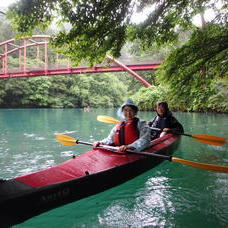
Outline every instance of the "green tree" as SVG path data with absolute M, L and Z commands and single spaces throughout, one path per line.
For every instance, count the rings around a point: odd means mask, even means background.
M 54 15 L 62 22 L 59 23 L 68 23 L 72 27 L 68 30 L 62 30 L 53 38 L 53 42 L 56 47 L 61 48 L 62 53 L 70 57 L 73 62 L 78 63 L 85 59 L 90 63 L 100 62 L 105 56 L 107 51 L 110 51 L 113 56 L 119 56 L 121 48 L 125 42 L 125 36 L 126 25 L 129 20 L 129 14 L 131 10 L 130 3 L 132 2 L 127 0 L 109 1 L 95 1 L 91 0 L 87 1 L 65 1 L 61 0 L 49 1 L 50 0 L 32 1 L 22 0 L 13 6 L 9 15 L 18 31 L 24 34 L 29 34 L 36 26 L 40 26 L 42 28 L 46 28 L 51 22 L 55 18 Z
M 228 43 L 227 39 L 228 5 L 226 1 L 212 0 L 195 0 L 191 1 L 181 0 L 119 0 L 115 1 L 109 0 L 92 0 L 78 1 L 56 0 L 51 1 L 47 0 L 33 1 L 35 0 L 20 0 L 9 9 L 8 16 L 20 35 L 31 34 L 38 25 L 41 28 L 47 28 L 53 20 L 57 20 L 68 25 L 64 27 L 53 36 L 52 43 L 58 51 L 69 57 L 73 62 L 77 64 L 84 61 L 92 65 L 103 61 L 107 53 L 115 57 L 119 57 L 123 46 L 129 41 L 133 42 L 137 41 L 140 46 L 141 50 L 145 50 L 155 45 L 174 45 L 181 37 L 180 35 L 190 31 L 189 36 L 189 40 L 185 40 L 185 43 L 178 43 L 178 48 L 170 51 L 170 56 L 166 59 L 163 65 L 158 72 L 156 80 L 167 84 L 171 99 L 175 100 L 181 107 L 186 107 L 186 110 L 207 110 L 207 104 L 218 92 L 215 86 L 213 88 L 213 80 L 219 80 L 223 78 L 227 75 L 227 55 Z M 147 18 L 142 22 L 138 24 L 133 24 L 131 20 L 135 7 L 142 11 L 145 9 L 151 10 Z M 215 16 L 213 20 L 209 23 L 204 19 L 204 13 L 208 9 L 213 9 Z M 193 17 L 200 13 L 202 20 L 202 27 L 196 27 L 192 22 Z
M 139 39 L 144 46 L 149 46 L 156 42 L 161 44 L 175 41 L 178 37 L 179 32 L 177 28 L 192 28 L 192 17 L 198 13 L 202 13 L 209 8 L 215 9 L 217 14 L 216 23 L 225 23 L 227 19 L 227 14 L 226 10 L 228 5 L 223 2 L 224 11 L 216 8 L 217 1 L 205 0 L 197 1 L 175 0 L 156 0 L 146 1 L 120 0 L 116 1 L 108 0 L 101 0 L 95 1 L 91 0 L 81 1 L 75 1 L 57 0 L 53 1 L 45 0 L 38 1 L 22 0 L 12 6 L 8 15 L 14 23 L 13 24 L 20 33 L 31 33 L 34 28 L 38 26 L 45 29 L 56 17 L 62 23 L 69 23 L 68 30 L 62 30 L 54 36 L 53 43 L 58 47 L 62 47 L 62 51 L 69 56 L 77 63 L 82 60 L 86 60 L 91 63 L 98 62 L 104 58 L 108 51 L 115 57 L 119 57 L 121 49 L 126 42 L 128 37 L 132 40 Z M 134 11 L 133 9 L 135 5 L 141 10 L 150 7 L 151 11 L 146 20 L 138 25 L 133 25 L 130 19 Z
M 1 15 L 1 12 L 0 14 L 0 43 L 10 39 L 15 36 L 15 33 L 14 33 L 9 21 L 8 22 L 5 18 L 5 15 Z
M 3 79 L 1 80 L 2 90 L 5 91 L 1 93 L 1 107 L 20 107 L 22 106 L 21 101 L 23 99 L 27 89 L 28 89 L 28 85 L 25 80 L 15 79 Z
M 68 108 L 82 108 L 87 106 L 94 107 L 115 107 L 120 105 L 125 97 L 126 93 L 127 87 L 124 83 L 120 81 L 118 77 L 110 73 L 111 74 L 107 74 L 64 76 L 46 77 L 24 78 L 16 78 L 1 80 L 0 93 L 0 107 L 9 108 L 9 107 L 14 108 L 22 107 L 31 108 L 37 107 Z
M 214 88 L 215 82 L 227 76 L 228 72 L 227 56 L 228 54 L 228 26 L 219 24 L 209 24 L 202 29 L 195 30 L 188 42 L 187 42 L 182 46 L 173 51 L 162 65 L 161 70 L 157 72 L 157 80 L 162 82 L 168 84 L 171 92 L 171 100 L 177 100 L 180 105 L 186 106 L 187 110 L 194 111 L 201 111 L 206 110 L 210 107 L 212 107 L 211 103 L 213 99 L 210 99 L 211 95 L 213 98 L 219 90 Z M 228 107 L 228 102 L 226 102 L 226 103 Z
M 51 105 L 51 101 L 49 93 L 49 88 L 51 87 L 51 83 L 48 77 L 37 77 L 35 78 L 29 78 L 28 80 L 24 80 L 27 85 L 26 87 L 26 91 L 24 92 L 24 96 L 22 100 L 21 101 L 22 106 L 27 107 L 50 107 Z

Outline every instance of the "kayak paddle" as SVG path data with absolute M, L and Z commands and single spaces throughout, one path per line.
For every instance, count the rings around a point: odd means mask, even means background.
M 202 143 L 211 145 L 220 146 L 224 145 L 228 140 L 226 138 L 212 135 L 202 134 L 193 134 L 195 135 L 180 133 L 176 133 L 174 134 L 181 135 L 191 137 Z M 119 123 L 119 120 L 118 120 L 114 118 L 109 116 L 99 115 L 98 117 L 97 115 L 97 120 L 101 122 L 108 123 L 115 123 L 113 124 Z M 152 128 L 151 126 L 151 129 L 156 131 L 161 131 L 161 129 L 157 128 Z
M 143 155 L 155 157 L 170 161 L 171 162 L 181 163 L 182 164 L 192 166 L 192 167 L 206 170 L 211 171 L 224 173 L 228 173 L 228 166 L 221 166 L 210 164 L 197 162 L 186 160 L 179 158 L 171 156 L 158 154 L 154 153 L 144 152 L 139 152 L 132 150 L 126 150 L 127 153 L 130 153 Z M 56 139 L 63 145 L 67 146 L 71 146 L 79 144 L 94 146 L 93 145 L 92 143 L 80 141 L 72 137 L 64 135 L 56 134 Z M 102 148 L 113 151 L 113 152 L 117 152 L 118 148 L 116 147 L 104 145 L 100 145 L 99 148 Z
M 101 122 L 108 123 L 116 124 L 120 122 L 120 121 L 112 117 L 103 115 L 98 115 L 97 118 L 97 120 Z

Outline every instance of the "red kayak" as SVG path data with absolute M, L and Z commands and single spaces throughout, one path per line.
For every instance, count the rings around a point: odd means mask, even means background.
M 129 153 L 121 154 L 102 148 L 98 148 L 89 151 L 64 162 L 47 169 L 6 180 L 0 182 L 0 222 L 6 226 L 18 224 L 32 217 L 62 205 L 90 196 L 108 189 L 123 183 L 133 178 L 154 167 L 165 159 L 139 154 L 131 154 Z M 180 141 L 178 136 L 169 134 L 161 138 L 155 140 L 151 142 L 151 147 L 145 150 L 146 152 L 164 155 L 170 155 L 175 151 Z

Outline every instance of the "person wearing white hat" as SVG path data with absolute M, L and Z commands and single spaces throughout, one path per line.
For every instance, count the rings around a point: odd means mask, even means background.
M 141 151 L 146 148 L 150 146 L 151 137 L 149 128 L 146 121 L 141 120 L 138 118 L 136 116 L 139 109 L 138 108 L 133 102 L 131 99 L 127 99 L 121 106 L 118 112 L 123 118 L 123 121 L 120 121 L 111 131 L 108 137 L 100 141 L 92 143 L 95 148 L 101 144 L 118 146 L 119 147 L 118 152 L 124 152 L 128 149 L 139 151 Z

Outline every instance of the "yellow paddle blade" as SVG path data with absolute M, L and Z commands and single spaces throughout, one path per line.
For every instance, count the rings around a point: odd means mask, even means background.
M 172 157 L 171 161 L 174 162 L 180 163 L 185 165 L 189 165 L 196 168 L 207 170 L 215 172 L 226 173 L 228 173 L 228 166 L 221 166 L 210 164 L 197 162 L 186 160 L 180 158 Z
M 227 139 L 223 137 L 216 136 L 210 135 L 200 134 L 196 134 L 191 136 L 200 142 L 203 143 L 217 146 L 221 146 L 225 144 L 227 141 Z
M 99 115 L 98 117 L 97 115 L 97 120 L 101 122 L 108 123 L 116 124 L 119 123 L 119 120 L 116 119 L 112 117 L 103 115 Z
M 74 138 L 69 136 L 57 134 L 55 136 L 58 141 L 63 145 L 68 146 L 72 146 L 77 144 L 77 140 Z

